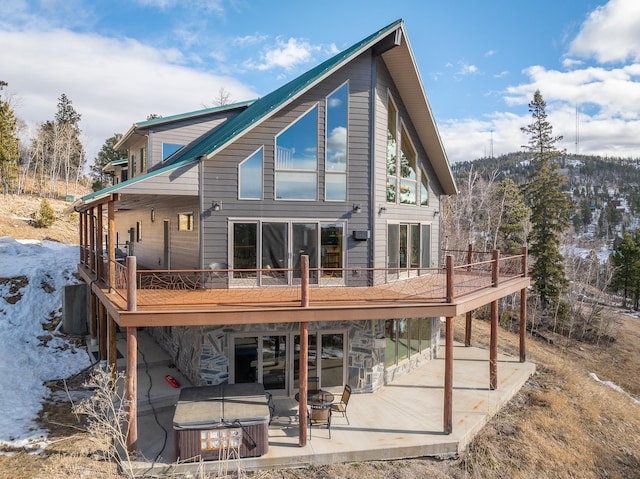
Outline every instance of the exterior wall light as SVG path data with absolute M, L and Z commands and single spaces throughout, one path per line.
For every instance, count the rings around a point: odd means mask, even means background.
M 212 210 L 215 211 L 220 211 L 222 208 L 222 201 L 213 201 L 212 206 Z
M 362 212 L 362 209 L 360 204 L 354 204 L 352 210 L 352 212 L 358 214 Z

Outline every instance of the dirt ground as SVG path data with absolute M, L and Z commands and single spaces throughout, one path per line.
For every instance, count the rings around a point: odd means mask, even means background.
M 458 458 L 440 460 L 428 458 L 394 461 L 341 464 L 301 469 L 267 471 L 247 473 L 246 477 L 270 479 L 320 479 L 347 478 L 351 479 L 414 478 L 563 478 L 640 478 L 640 319 L 615 308 L 606 308 L 604 312 L 614 324 L 613 342 L 597 345 L 578 342 L 550 335 L 547 341 L 528 337 L 527 360 L 537 363 L 537 372 L 507 406 L 498 413 Z M 0 479 L 35 478 L 120 478 L 116 466 L 105 460 L 99 449 L 86 433 L 84 427 L 70 411 L 70 402 L 64 399 L 48 403 L 43 409 L 42 418 L 50 430 L 48 448 L 36 454 L 23 451 L 3 451 L 0 457 Z M 38 208 L 39 200 L 3 197 L 0 201 L 0 236 L 43 239 L 48 238 L 77 244 L 76 221 L 59 217 L 60 232 L 55 229 L 37 230 L 22 219 Z M 518 335 L 501 330 L 499 340 L 499 351 L 518 356 Z M 485 321 L 474 320 L 472 342 L 478 346 L 488 346 L 489 326 Z M 455 320 L 456 339 L 464 340 L 464 317 Z M 69 203 L 51 201 L 55 210 L 60 213 Z M 592 374 L 621 388 L 623 393 L 593 378 Z M 54 398 L 66 398 L 59 391 Z

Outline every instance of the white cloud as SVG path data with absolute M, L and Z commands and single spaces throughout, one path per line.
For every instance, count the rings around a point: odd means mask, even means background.
M 293 38 L 290 38 L 286 41 L 281 38 L 277 38 L 275 46 L 264 51 L 259 61 L 251 60 L 246 63 L 247 67 L 263 71 L 275 68 L 282 68 L 286 70 L 290 70 L 301 64 L 309 62 L 312 58 L 312 53 L 319 50 L 319 47 L 315 47 L 306 41 Z
M 467 75 L 477 73 L 478 69 L 475 65 L 471 65 L 469 64 L 463 63 L 457 73 L 459 75 Z
M 627 60 L 640 61 L 640 3 L 636 0 L 610 0 L 607 4 L 597 8 L 592 12 L 584 23 L 581 30 L 571 43 L 568 51 L 569 55 L 575 55 L 584 58 L 595 58 L 599 63 L 620 62 Z
M 15 114 L 32 125 L 54 118 L 58 96 L 64 93 L 71 99 L 75 108 L 82 116 L 80 126 L 86 138 L 87 159 L 90 164 L 105 140 L 116 132 L 124 133 L 133 122 L 143 120 L 152 112 L 165 116 L 199 109 L 212 101 L 219 89 L 223 88 L 239 100 L 259 96 L 236 79 L 194 69 L 183 65 L 185 59 L 179 50 L 173 49 L 156 49 L 130 39 L 115 39 L 76 33 L 65 30 L 47 32 L 34 31 L 16 32 L 0 32 L 0 44 L 11 46 L 0 50 L 0 64 L 12 66 L 3 70 L 1 78 L 9 83 L 9 89 L 21 99 Z

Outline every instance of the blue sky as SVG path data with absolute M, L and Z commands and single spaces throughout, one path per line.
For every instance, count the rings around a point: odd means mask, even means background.
M 395 20 L 404 19 L 409 40 L 450 162 L 521 150 L 526 141 L 519 129 L 531 121 L 527 105 L 536 89 L 541 89 L 555 134 L 565 136 L 560 146 L 573 153 L 640 157 L 640 2 L 636 0 L 541 0 L 531 1 L 491 0 L 340 1 L 176 0 L 0 0 L 0 80 L 7 81 L 17 115 L 31 127 L 54 117 L 58 97 L 65 92 L 82 116 L 81 126 L 90 164 L 105 139 L 154 113 L 166 116 L 213 106 L 222 87 L 235 102 L 261 96 Z

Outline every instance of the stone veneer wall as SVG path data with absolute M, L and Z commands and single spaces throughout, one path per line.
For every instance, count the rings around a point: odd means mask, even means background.
M 272 323 L 268 324 L 224 326 L 211 328 L 193 327 L 150 328 L 150 333 L 163 348 L 168 351 L 182 373 L 186 375 L 194 385 L 216 385 L 228 381 L 229 370 L 230 339 L 232 334 L 243 333 L 279 334 L 299 331 L 299 323 Z M 347 384 L 351 385 L 355 392 L 373 392 L 394 379 L 436 357 L 439 346 L 440 327 L 438 318 L 432 318 L 431 347 L 391 368 L 384 368 L 384 350 L 386 342 L 384 338 L 384 320 L 314 322 L 309 323 L 309 332 L 325 330 L 347 330 Z

